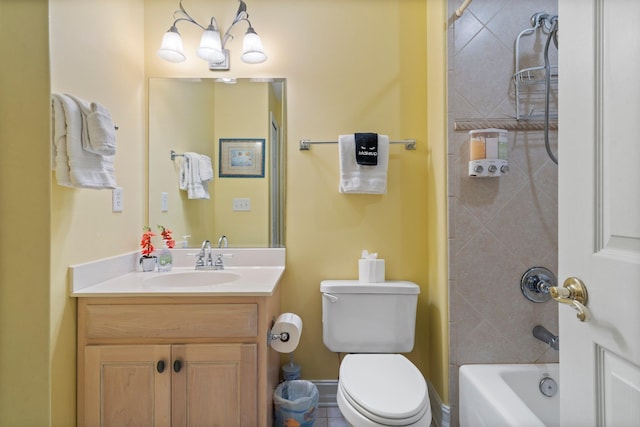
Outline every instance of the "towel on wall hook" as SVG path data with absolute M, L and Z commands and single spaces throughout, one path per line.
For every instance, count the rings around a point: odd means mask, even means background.
M 100 104 L 95 102 L 88 102 L 69 94 L 66 95 L 70 97 L 79 105 L 82 121 L 82 145 L 85 150 L 100 155 L 115 155 L 116 151 L 116 127 L 113 122 L 109 110 Z
M 65 94 L 52 94 L 52 109 L 54 130 L 52 143 L 54 154 L 56 177 L 58 185 L 81 188 L 103 189 L 107 188 L 112 189 L 116 187 L 114 168 L 114 155 L 102 155 L 86 150 L 83 145 L 83 138 L 86 136 L 83 129 L 83 118 L 80 104 L 77 99 Z

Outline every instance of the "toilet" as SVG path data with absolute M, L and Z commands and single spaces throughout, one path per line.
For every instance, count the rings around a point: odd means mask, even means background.
M 416 427 L 430 427 L 432 417 L 426 381 L 416 366 L 400 353 L 412 351 L 414 343 L 416 311 L 419 288 L 415 283 L 404 281 L 388 281 L 380 283 L 361 283 L 356 280 L 326 280 L 321 282 L 322 304 L 323 339 L 325 346 L 333 352 L 348 353 L 340 363 L 337 397 L 338 406 L 346 421 L 353 427 L 407 426 Z

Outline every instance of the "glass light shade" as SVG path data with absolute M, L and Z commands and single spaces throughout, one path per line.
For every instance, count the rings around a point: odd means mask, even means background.
M 164 34 L 161 46 L 157 53 L 159 57 L 170 62 L 183 62 L 186 58 L 183 52 L 183 43 L 180 35 L 175 27 L 171 27 L 171 29 Z
M 202 59 L 214 63 L 219 63 L 225 60 L 225 56 L 222 50 L 220 33 L 210 25 L 202 35 L 200 45 L 197 51 L 197 55 Z
M 250 27 L 244 37 L 243 42 L 243 53 L 241 57 L 242 61 L 246 63 L 254 64 L 259 63 L 266 61 L 267 57 L 263 49 L 261 40 L 254 30 Z

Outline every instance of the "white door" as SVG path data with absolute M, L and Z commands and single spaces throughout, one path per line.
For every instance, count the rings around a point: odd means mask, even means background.
M 640 426 L 640 24 L 640 0 L 559 0 L 559 100 L 560 104 L 559 151 L 559 283 L 572 276 L 580 278 L 588 289 L 588 307 L 592 316 L 591 322 L 579 322 L 573 308 L 562 304 L 559 309 L 561 346 L 560 372 L 561 427 L 607 426 L 612 427 Z

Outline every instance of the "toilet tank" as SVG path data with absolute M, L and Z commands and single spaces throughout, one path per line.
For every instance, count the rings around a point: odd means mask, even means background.
M 366 353 L 400 353 L 412 351 L 414 344 L 417 299 L 420 291 L 417 284 L 406 281 L 388 281 L 380 283 L 361 283 L 356 280 L 326 280 L 321 282 L 322 304 L 323 339 L 325 346 L 333 352 Z

